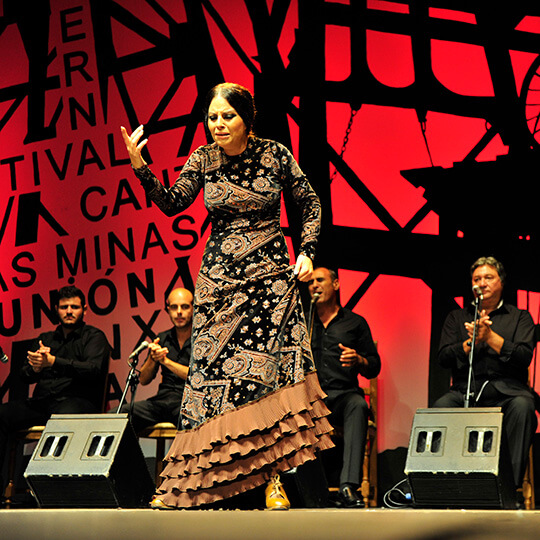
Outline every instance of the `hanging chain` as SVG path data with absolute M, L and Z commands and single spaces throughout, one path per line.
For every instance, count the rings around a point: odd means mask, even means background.
M 346 149 L 349 141 L 349 137 L 351 132 L 354 119 L 359 110 L 359 108 L 356 109 L 351 106 L 351 112 L 347 127 L 345 133 L 340 153 L 340 157 L 342 160 Z M 337 169 L 335 166 L 330 178 L 330 183 L 332 183 L 335 178 L 337 174 Z

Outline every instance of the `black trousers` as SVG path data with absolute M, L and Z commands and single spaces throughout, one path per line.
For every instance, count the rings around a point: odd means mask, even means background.
M 136 433 L 145 428 L 159 422 L 170 422 L 178 427 L 181 402 L 182 397 L 175 393 L 171 392 L 166 394 L 162 393 L 145 400 L 135 402 L 130 417 L 131 422 Z M 131 403 L 125 403 L 121 408 L 120 412 L 129 414 L 131 411 Z
M 528 454 L 537 425 L 537 420 L 533 396 L 522 395 L 516 396 L 504 395 L 488 385 L 475 406 L 484 407 L 501 407 L 503 414 L 503 433 L 506 438 L 510 456 L 514 480 L 516 488 L 521 486 L 528 459 Z M 452 390 L 440 398 L 432 406 L 436 408 L 463 407 L 465 395 L 461 392 L 456 390 Z
M 329 395 L 326 399 L 326 403 L 332 414 L 329 419 L 330 424 L 343 427 L 343 463 L 340 475 L 340 485 L 349 484 L 356 486 L 360 486 L 362 475 L 362 467 L 367 435 L 369 408 L 364 397 L 359 392 L 349 392 L 334 396 Z
M 0 405 L 0 485 L 2 494 L 4 487 L 1 472 L 3 469 L 7 446 L 10 435 L 16 431 L 30 427 L 34 425 L 44 425 L 49 419 L 52 414 L 83 414 L 99 412 L 94 404 L 85 399 L 76 397 L 67 397 L 65 398 L 46 398 L 17 400 L 5 403 Z

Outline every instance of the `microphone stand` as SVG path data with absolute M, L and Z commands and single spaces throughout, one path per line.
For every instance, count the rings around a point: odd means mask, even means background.
M 117 409 L 117 413 L 119 413 L 121 408 L 124 403 L 127 394 L 128 388 L 131 390 L 131 396 L 129 416 L 131 420 L 135 398 L 136 391 L 139 383 L 139 375 L 137 369 L 138 362 L 139 358 L 137 353 L 128 364 L 131 368 L 127 378 L 125 387 Z
M 320 295 L 321 294 L 315 293 L 315 295 L 311 298 L 308 319 L 309 323 L 308 321 L 309 326 L 308 327 L 309 341 L 311 344 L 312 332 L 313 334 L 314 318 L 315 312 L 314 307 Z
M 473 334 L 471 340 L 471 348 L 469 354 L 469 363 L 468 378 L 466 394 L 464 400 L 464 408 L 469 408 L 470 398 L 472 394 L 471 389 L 471 385 L 473 370 L 473 362 L 477 328 L 478 314 L 479 310 L 480 296 L 475 294 L 475 309 L 473 325 Z

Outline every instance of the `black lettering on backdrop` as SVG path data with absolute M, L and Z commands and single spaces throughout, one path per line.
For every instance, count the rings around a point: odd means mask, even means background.
M 100 239 L 99 235 L 95 235 L 97 236 L 94 236 L 94 247 L 95 265 L 97 270 L 101 269 L 102 268 L 101 257 L 101 248 Z
M 71 42 L 83 39 L 86 37 L 86 33 L 76 33 L 70 34 L 69 30 L 82 24 L 82 19 L 73 17 L 71 17 L 72 14 L 81 12 L 84 8 L 81 6 L 75 6 L 60 11 L 60 22 L 62 41 L 64 43 Z
M 126 248 L 121 242 L 117 236 L 112 231 L 108 233 L 108 240 L 109 254 L 110 266 L 116 266 L 116 248 L 118 248 L 126 257 L 129 261 L 134 262 L 135 260 L 135 251 L 133 235 L 133 229 L 131 228 L 126 229 L 128 240 L 128 247 Z
M 110 280 L 106 278 L 100 278 L 91 285 L 88 292 L 88 305 L 92 311 L 98 315 L 109 315 L 116 307 L 118 300 L 118 292 L 114 283 Z M 108 291 L 108 298 L 106 303 L 102 306 L 98 305 L 97 299 L 98 295 L 103 295 L 103 293 L 99 293 L 100 289 L 105 289 L 106 294 Z
M 32 296 L 32 307 L 33 329 L 39 329 L 42 327 L 42 313 L 46 316 L 50 323 L 55 325 L 59 323 L 58 317 L 55 309 L 58 301 L 57 295 L 57 291 L 54 289 L 49 291 L 49 299 L 47 304 L 39 293 L 34 293 Z
M 127 179 L 124 178 L 120 180 L 116 197 L 111 216 L 115 216 L 119 214 L 120 206 L 125 205 L 130 205 L 137 210 L 141 210 L 142 208 L 140 204 Z
M 102 158 L 91 140 L 86 140 L 66 143 L 64 151 L 57 152 L 56 157 L 51 148 L 32 151 L 28 157 L 33 171 L 27 171 L 19 165 L 27 160 L 23 154 L 0 159 L 0 166 L 8 166 L 11 187 L 11 191 L 17 191 L 20 178 L 24 179 L 33 175 L 33 187 L 41 185 L 41 176 L 43 164 L 43 160 L 39 153 L 44 152 L 48 162 L 57 178 L 64 181 L 67 176 L 70 163 L 79 156 L 77 175 L 81 176 L 85 171 L 86 167 L 94 164 L 101 170 L 106 170 L 105 160 Z M 73 126 L 76 130 L 76 115 L 82 116 L 91 127 L 97 125 L 94 96 L 91 92 L 88 96 L 89 103 L 87 110 L 73 98 L 70 101 L 70 115 Z M 111 161 L 106 165 L 114 166 L 129 164 L 129 159 L 118 159 L 115 155 L 112 133 L 107 136 L 108 142 L 108 157 Z M 128 193 L 127 199 L 118 199 L 118 205 L 132 203 L 135 208 L 140 209 L 140 204 L 129 186 L 128 181 L 124 178 L 121 185 L 122 189 Z M 151 207 L 151 201 L 146 197 L 146 206 Z
M 70 97 L 68 101 L 71 127 L 74 132 L 78 129 L 77 118 L 77 113 L 86 120 L 87 124 L 93 127 L 97 126 L 96 111 L 94 97 L 93 93 L 88 93 L 88 110 L 84 109 L 82 105 L 74 98 Z
M 89 212 L 88 206 L 88 202 L 89 196 L 95 193 L 102 197 L 106 195 L 106 192 L 104 188 L 100 186 L 91 186 L 84 191 L 81 197 L 80 206 L 82 215 L 89 221 L 97 222 L 103 219 L 106 215 L 108 208 L 106 204 L 103 204 L 98 212 L 93 214 Z M 92 200 L 96 200 L 96 198 L 92 196 Z
M 162 309 L 159 309 L 154 311 L 150 319 L 147 323 L 138 315 L 131 316 L 137 325 L 143 331 L 137 342 L 138 343 L 148 337 L 153 340 L 157 335 L 152 329 Z
M 86 245 L 85 238 L 80 238 L 77 243 L 74 260 L 71 262 L 62 244 L 57 244 L 56 249 L 57 271 L 58 278 L 60 279 L 64 278 L 64 263 L 70 275 L 74 276 L 78 274 L 79 270 L 79 266 L 81 266 L 82 272 L 85 273 L 88 271 L 88 265 Z
M 192 277 L 189 268 L 189 256 L 183 256 L 175 258 L 177 269 L 165 291 L 165 297 L 168 297 L 171 291 L 175 288 L 178 281 L 181 280 L 183 284 L 183 287 L 193 292 L 194 290 L 194 285 Z
M 211 225 L 211 221 L 210 214 L 207 214 L 201 227 L 200 236 L 202 237 L 206 231 L 210 226 Z
M 67 232 L 53 216 L 41 201 L 41 196 L 40 192 L 20 194 L 18 208 L 15 245 L 18 246 L 33 244 L 37 242 L 39 220 L 40 216 L 59 236 L 68 236 Z
M 33 173 L 34 181 L 34 186 L 38 187 L 41 183 L 40 178 L 39 169 L 38 153 L 35 151 L 33 151 L 32 154 Z
M 123 391 L 119 383 L 115 373 L 109 373 L 108 379 L 108 383 L 107 402 L 108 403 L 112 401 L 119 401 L 123 395 Z
M 1 288 L 3 292 L 7 292 L 8 290 L 7 284 L 6 283 L 0 271 L 0 288 Z
M 90 221 L 95 222 L 100 221 L 106 217 L 109 207 L 106 203 L 95 203 L 98 197 L 107 197 L 107 191 L 101 186 L 90 186 L 82 193 L 80 205 L 83 216 Z M 118 184 L 115 199 L 110 216 L 113 217 L 119 215 L 121 207 L 126 205 L 136 211 L 143 210 L 142 206 L 126 178 L 122 178 Z M 90 200 L 94 202 L 98 208 L 91 213 L 89 206 Z
M 12 268 L 17 272 L 21 274 L 25 274 L 29 277 L 25 280 L 19 279 L 17 276 L 13 277 L 13 283 L 18 287 L 22 288 L 31 286 L 35 283 L 37 275 L 35 269 L 29 266 L 25 266 L 21 264 L 23 259 L 25 259 L 31 262 L 34 262 L 34 258 L 33 253 L 26 251 L 20 253 L 15 256 L 12 262 Z
M 141 293 L 146 302 L 150 304 L 155 302 L 155 289 L 153 269 L 148 267 L 145 272 L 146 285 L 142 283 L 138 276 L 134 273 L 127 274 L 127 281 L 129 294 L 130 304 L 131 307 L 138 307 L 138 303 L 137 292 Z
M 18 156 L 14 156 L 9 158 L 5 158 L 0 161 L 0 165 L 9 165 L 9 170 L 11 182 L 11 190 L 16 192 L 17 188 L 16 163 L 24 161 L 24 156 L 20 155 Z
M 178 216 L 173 220 L 172 227 L 173 231 L 178 234 L 182 236 L 186 236 L 192 240 L 186 243 L 182 243 L 178 240 L 174 240 L 173 243 L 174 247 L 179 250 L 187 250 L 191 249 L 195 247 L 199 239 L 196 232 L 190 229 L 185 229 L 180 227 L 181 223 L 186 221 L 191 224 L 195 224 L 195 220 L 191 215 L 183 214 Z
M 148 225 L 147 232 L 144 243 L 142 255 L 142 260 L 146 259 L 150 248 L 160 247 L 163 254 L 168 254 L 169 252 L 163 240 L 155 223 L 151 222 Z M 156 238 L 152 241 L 152 237 Z
M 63 162 L 61 167 L 59 167 L 50 149 L 45 149 L 45 153 L 53 169 L 59 180 L 64 180 L 66 176 L 70 157 L 73 146 L 73 143 L 68 143 L 65 149 Z
M 96 164 L 100 170 L 105 170 L 105 166 L 98 153 L 90 140 L 86 139 L 83 142 L 83 146 L 81 151 L 81 155 L 79 163 L 77 172 L 77 176 L 83 176 L 85 167 L 92 164 Z
M 109 258 L 106 262 L 108 268 L 117 266 L 119 253 L 123 255 L 129 262 L 136 262 L 138 253 L 140 248 L 140 260 L 145 260 L 149 258 L 151 248 L 158 248 L 159 256 L 168 255 L 170 251 L 155 222 L 148 222 L 143 245 L 141 247 L 139 238 L 136 246 L 133 229 L 130 227 L 124 230 L 126 238 L 122 239 L 113 231 L 108 232 L 106 237 L 107 251 L 103 253 L 102 239 L 98 235 L 94 236 L 92 241 L 88 238 L 82 237 L 77 240 L 75 247 L 70 250 L 62 243 L 56 244 L 56 262 L 58 279 L 62 279 L 68 275 L 75 276 L 81 273 L 87 273 L 90 269 L 100 270 L 103 266 L 103 258 Z M 176 226 L 176 232 L 189 237 L 191 241 L 186 244 L 181 244 L 175 240 L 171 242 L 175 248 L 183 251 L 188 250 L 196 246 L 198 239 L 197 233 L 189 229 L 180 229 Z M 93 193 L 105 194 L 101 187 L 91 187 L 83 195 L 82 209 L 86 207 L 87 196 Z M 176 218 L 175 222 L 187 221 L 191 223 L 196 223 L 190 215 L 183 215 Z M 105 213 L 105 206 L 99 215 Z M 82 212 L 89 214 L 87 209 Z M 92 245 L 87 245 L 87 242 L 92 242 Z M 93 255 L 94 261 L 90 260 Z
M 121 166 L 130 164 L 130 160 L 129 157 L 119 158 L 116 157 L 115 144 L 115 139 L 112 133 L 107 134 L 107 140 L 109 152 L 109 160 L 112 167 L 117 166 Z M 125 148 L 124 146 L 123 152 L 124 156 L 126 153 Z
M 13 206 L 15 198 L 15 196 L 11 195 L 8 200 L 0 228 L 0 245 L 3 238 L 7 227 Z
M 88 62 L 89 58 L 87 53 L 83 51 L 73 51 L 64 55 L 64 69 L 67 87 L 71 87 L 73 83 L 72 80 L 72 73 L 79 72 L 86 81 L 89 82 L 93 81 L 92 76 L 84 69 Z
M 120 326 L 118 323 L 114 323 L 112 328 L 113 338 L 111 346 L 112 347 L 111 356 L 112 360 L 121 358 L 121 337 Z
M 13 337 L 20 331 L 22 323 L 22 317 L 21 302 L 19 298 L 11 300 L 11 317 L 8 318 L 11 320 L 11 326 L 7 326 L 8 317 L 5 313 L 5 303 L 0 301 L 0 335 L 7 337 Z

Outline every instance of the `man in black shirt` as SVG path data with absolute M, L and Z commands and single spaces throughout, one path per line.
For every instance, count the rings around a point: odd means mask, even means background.
M 104 333 L 100 330 L 85 323 L 84 316 L 87 308 L 84 292 L 73 286 L 67 286 L 60 289 L 57 295 L 58 303 L 55 307 L 61 324 L 53 331 L 42 333 L 34 342 L 27 354 L 28 363 L 23 366 L 20 377 L 29 384 L 36 383 L 32 397 L 28 399 L 10 401 L 0 406 L 0 466 L 4 460 L 7 441 L 10 433 L 35 425 L 44 425 L 52 414 L 91 413 L 102 412 L 106 378 L 108 371 L 111 348 Z
M 367 378 L 374 378 L 379 374 L 381 366 L 380 359 L 371 335 L 370 328 L 364 318 L 340 306 L 337 295 L 340 285 L 336 272 L 323 267 L 314 269 L 309 286 L 309 291 L 316 308 L 311 343 L 321 388 L 327 393 L 326 403 L 332 414 L 330 422 L 343 427 L 344 445 L 343 465 L 340 476 L 340 496 L 342 504 L 347 507 L 362 507 L 363 504 L 356 492 L 361 481 L 362 463 L 366 441 L 369 409 L 358 381 L 359 374 Z
M 173 324 L 172 328 L 159 334 L 149 348 L 149 353 L 140 371 L 140 384 L 146 385 L 153 381 L 161 367 L 162 379 L 156 395 L 146 400 L 134 402 L 131 417 L 131 421 L 136 432 L 146 427 L 159 422 L 170 422 L 178 425 L 179 415 L 183 392 L 188 373 L 191 350 L 191 335 L 193 311 L 193 294 L 185 288 L 177 288 L 172 291 L 167 298 L 165 308 Z M 127 403 L 122 407 L 121 412 L 129 412 L 131 404 Z
M 533 395 L 528 384 L 528 370 L 535 346 L 534 323 L 529 313 L 504 302 L 502 298 L 505 276 L 503 265 L 493 257 L 481 257 L 471 266 L 472 286 L 480 300 L 478 325 L 473 357 L 472 397 L 469 406 L 501 407 L 504 414 L 503 426 L 508 444 L 516 488 L 521 484 L 527 461 L 528 453 L 537 422 Z M 474 312 L 474 303 L 462 309 L 453 310 L 448 316 L 442 330 L 438 358 L 441 365 L 452 370 L 452 385 L 450 391 L 435 402 L 433 407 L 463 407 L 467 389 L 469 366 L 469 355 L 472 343 Z

